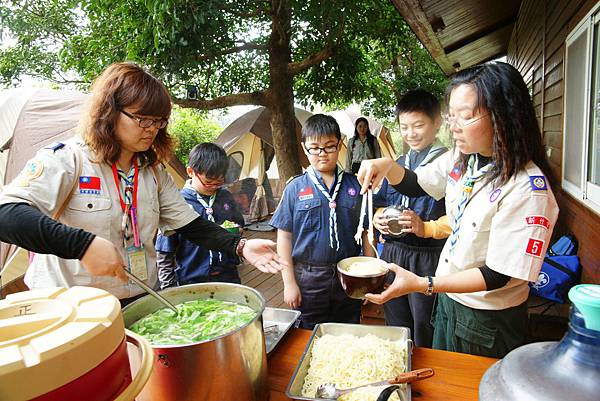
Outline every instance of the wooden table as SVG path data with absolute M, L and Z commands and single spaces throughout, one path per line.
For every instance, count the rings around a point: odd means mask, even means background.
M 414 383 L 412 387 L 412 393 L 413 400 L 433 401 L 465 401 L 478 399 L 478 388 L 481 378 L 488 367 L 494 363 L 497 359 L 415 347 L 413 351 L 412 362 L 413 369 L 432 367 L 435 371 L 435 376 L 420 382 Z M 291 400 L 285 394 L 286 388 L 311 334 L 311 330 L 291 329 L 269 357 L 268 364 L 268 377 L 270 389 L 270 401 Z

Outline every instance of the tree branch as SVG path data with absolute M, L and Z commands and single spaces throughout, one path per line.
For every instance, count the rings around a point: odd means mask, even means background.
M 200 62 L 212 59 L 216 57 L 225 55 L 230 54 L 238 53 L 247 50 L 252 50 L 267 51 L 267 46 L 262 44 L 252 43 L 244 43 L 243 45 L 234 47 L 227 49 L 218 52 L 196 57 L 196 61 Z
M 320 51 L 309 56 L 303 60 L 299 62 L 293 63 L 288 63 L 288 70 L 291 75 L 295 75 L 299 73 L 304 71 L 309 68 L 320 63 L 325 60 L 331 57 L 335 54 L 334 47 L 329 45 Z
M 208 100 L 206 99 L 196 99 L 198 100 L 173 98 L 173 102 L 178 105 L 185 108 L 193 108 L 205 110 L 210 110 L 233 106 L 240 105 L 252 105 L 265 106 L 267 102 L 267 98 L 265 90 L 260 92 L 242 93 L 227 95 Z

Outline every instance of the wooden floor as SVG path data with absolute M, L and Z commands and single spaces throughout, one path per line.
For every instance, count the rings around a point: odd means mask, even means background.
M 283 283 L 281 274 L 275 274 L 263 273 L 249 264 L 243 264 L 238 268 L 242 284 L 249 286 L 258 290 L 263 296 L 267 302 L 267 306 L 281 308 L 290 309 L 283 301 Z M 264 232 L 245 230 L 243 234 L 247 239 L 257 238 L 268 239 L 274 241 L 276 240 L 276 231 Z

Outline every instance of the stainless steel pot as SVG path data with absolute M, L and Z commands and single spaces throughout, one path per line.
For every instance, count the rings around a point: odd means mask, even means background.
M 161 292 L 165 298 L 175 304 L 191 300 L 212 298 L 246 305 L 257 312 L 257 317 L 246 325 L 228 334 L 214 339 L 186 345 L 154 345 L 154 371 L 137 401 L 232 401 L 236 400 L 261 401 L 268 400 L 267 369 L 267 361 L 262 323 L 262 313 L 265 307 L 265 301 L 259 292 L 249 287 L 226 283 L 204 283 L 171 288 Z M 163 307 L 154 297 L 146 296 L 134 302 L 123 309 L 125 324 L 127 328 L 139 319 Z

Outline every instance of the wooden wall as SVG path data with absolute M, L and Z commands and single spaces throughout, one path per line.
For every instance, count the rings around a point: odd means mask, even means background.
M 532 91 L 533 101 L 543 134 L 548 156 L 556 178 L 560 180 L 562 159 L 562 143 L 565 41 L 568 33 L 579 23 L 597 2 L 597 0 L 523 0 L 516 25 L 512 35 L 507 56 L 508 62 L 517 67 Z M 569 195 L 559 190 L 555 192 L 561 209 L 555 234 L 559 235 L 568 232 L 573 232 L 580 242 L 579 254 L 584 270 L 582 282 L 600 283 L 600 216 Z

